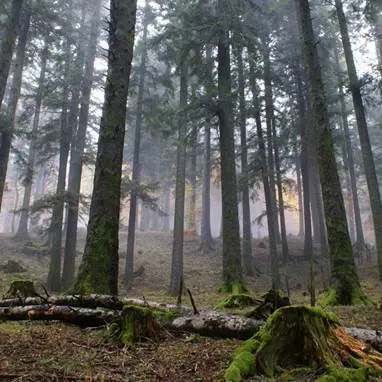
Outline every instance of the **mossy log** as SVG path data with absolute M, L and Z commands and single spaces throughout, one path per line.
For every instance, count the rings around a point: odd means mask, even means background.
M 119 298 L 115 296 L 107 295 L 91 294 L 93 295 L 78 295 L 56 296 L 50 296 L 46 298 L 36 297 L 26 298 L 24 301 L 24 305 L 39 305 L 43 304 L 56 305 L 67 305 L 72 307 L 91 308 L 101 308 L 118 310 L 122 310 L 125 305 L 133 304 L 139 306 L 148 307 L 165 311 L 176 311 L 183 315 L 193 315 L 193 308 L 181 307 L 175 304 L 167 304 L 144 300 L 145 299 L 129 298 L 127 297 L 123 298 Z M 21 304 L 19 298 L 7 298 L 9 299 L 0 300 L 0 307 L 20 306 Z
M 319 309 L 302 306 L 280 308 L 269 318 L 264 327 L 241 347 L 236 353 L 233 361 L 227 370 L 225 376 L 227 382 L 238 382 L 249 375 L 257 374 L 269 377 L 273 377 L 299 369 L 309 370 L 311 376 L 323 370 L 329 371 L 340 368 L 347 368 L 354 369 L 355 376 L 358 369 L 372 370 L 382 374 L 382 354 L 374 350 L 369 346 L 353 337 L 337 322 L 335 318 Z

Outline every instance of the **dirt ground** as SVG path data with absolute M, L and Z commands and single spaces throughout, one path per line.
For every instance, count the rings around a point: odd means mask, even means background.
M 26 322 L 22 323 L 0 323 L 0 381 L 169 381 L 223 381 L 224 372 L 231 359 L 233 351 L 241 341 L 205 338 L 187 334 L 167 333 L 164 340 L 158 343 L 148 343 L 133 347 L 121 348 L 106 341 L 101 330 L 87 330 L 58 323 L 45 323 Z M 166 302 L 175 302 L 174 298 L 167 295 L 170 273 L 172 237 L 168 234 L 150 232 L 137 234 L 136 262 L 135 268 L 144 267 L 144 272 L 135 281 L 133 288 L 127 293 L 120 283 L 120 294 Z M 203 254 L 198 250 L 198 241 L 186 240 L 185 245 L 184 277 L 186 287 L 192 291 L 197 306 L 201 308 L 214 308 L 224 297 L 217 292 L 221 282 L 221 260 L 219 243 L 215 252 Z M 26 269 L 26 273 L 12 274 L 0 272 L 0 295 L 4 294 L 12 280 L 23 279 L 44 283 L 47 275 L 49 259 L 38 243 L 16 243 L 9 237 L 2 236 L 0 240 L 0 266 L 9 260 L 15 260 Z M 284 290 L 288 281 L 292 303 L 308 303 L 308 262 L 302 259 L 302 243 L 297 237 L 290 237 L 289 242 L 292 261 L 280 265 L 281 277 Z M 377 305 L 365 307 L 338 307 L 333 309 L 344 325 L 382 329 L 382 312 Z M 247 283 L 257 297 L 270 288 L 267 240 L 253 240 L 253 249 L 255 264 L 260 273 L 254 278 L 247 279 Z M 374 257 L 371 262 L 365 262 L 358 267 L 364 290 L 373 301 L 381 304 L 382 286 L 378 279 L 376 260 Z M 316 270 L 317 292 L 323 290 L 321 272 Z M 126 234 L 122 233 L 120 251 L 122 256 L 126 246 Z M 190 305 L 187 296 L 183 296 L 184 305 Z M 122 274 L 125 265 L 122 257 L 120 270 Z M 81 240 L 79 251 L 84 246 Z

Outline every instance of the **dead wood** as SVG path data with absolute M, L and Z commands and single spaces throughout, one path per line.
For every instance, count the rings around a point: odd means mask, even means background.
M 51 296 L 45 299 L 34 297 L 27 298 L 23 301 L 15 299 L 0 300 L 0 321 L 29 320 L 56 320 L 70 323 L 85 327 L 93 327 L 102 326 L 116 318 L 120 317 L 123 306 L 131 304 L 169 312 L 179 312 L 180 316 L 176 318 L 162 319 L 162 324 L 166 329 L 192 332 L 207 336 L 226 338 L 237 338 L 244 339 L 249 338 L 264 325 L 264 321 L 235 315 L 230 315 L 214 311 L 200 311 L 198 315 L 193 314 L 193 309 L 185 307 L 178 307 L 174 304 L 165 304 L 132 298 L 118 298 L 113 296 L 99 295 L 92 295 L 88 296 Z M 382 332 L 372 330 L 356 328 L 344 328 L 345 331 L 355 338 L 360 340 L 382 353 Z

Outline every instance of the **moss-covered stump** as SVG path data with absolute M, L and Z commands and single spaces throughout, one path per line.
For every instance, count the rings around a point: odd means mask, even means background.
M 302 306 L 291 306 L 278 309 L 269 319 L 266 324 L 259 332 L 236 351 L 233 361 L 227 370 L 225 376 L 227 382 L 238 382 L 247 376 L 257 374 L 272 377 L 280 375 L 288 375 L 288 380 L 299 380 L 290 377 L 296 369 L 310 372 L 310 380 L 319 379 L 323 381 L 338 381 L 345 380 L 366 381 L 369 374 L 376 373 L 382 373 L 382 355 L 349 335 L 338 323 L 334 316 L 328 314 L 319 309 Z M 340 369 L 344 376 L 350 375 L 349 379 L 339 379 L 332 375 Z M 365 379 L 359 379 L 363 374 Z
M 240 293 L 238 294 L 233 294 L 225 298 L 222 302 L 218 304 L 217 308 L 220 309 L 231 309 L 236 308 L 240 309 L 262 303 L 262 301 L 257 299 L 254 297 L 246 293 Z
M 119 332 L 119 339 L 122 344 L 131 344 L 144 341 L 148 339 L 157 340 L 160 336 L 161 328 L 150 308 L 141 307 L 133 305 L 126 305 L 122 311 Z
M 7 293 L 3 297 L 7 299 L 12 298 L 24 299 L 28 297 L 34 297 L 38 296 L 33 282 L 24 280 L 17 280 L 12 282 Z
M 285 296 L 281 296 L 277 291 L 271 290 L 262 296 L 262 300 L 256 308 L 246 314 L 246 317 L 253 318 L 259 320 L 265 320 L 273 313 L 278 309 L 282 307 L 289 306 L 290 302 L 289 298 Z

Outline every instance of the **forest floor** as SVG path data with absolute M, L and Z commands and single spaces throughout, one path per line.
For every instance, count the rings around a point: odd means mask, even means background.
M 178 335 L 168 333 L 163 341 L 122 348 L 106 341 L 102 331 L 81 329 L 76 327 L 59 323 L 48 323 L 24 322 L 24 323 L 0 323 L 0 381 L 160 381 L 169 382 L 176 381 L 213 382 L 223 381 L 224 372 L 230 361 L 234 350 L 241 342 L 237 340 L 213 339 L 185 333 Z M 124 296 L 144 297 L 148 300 L 175 303 L 175 298 L 167 295 L 170 273 L 172 237 L 168 234 L 150 232 L 137 234 L 137 252 L 135 269 L 144 266 L 144 272 L 136 278 L 133 287 L 127 294 L 120 284 L 120 294 Z M 217 292 L 221 282 L 221 258 L 218 244 L 216 251 L 204 254 L 199 251 L 197 241 L 188 238 L 185 243 L 184 278 L 185 286 L 191 290 L 198 308 L 214 309 L 224 297 Z M 15 260 L 26 269 L 25 273 L 11 274 L 0 272 L 0 296 L 6 292 L 11 280 L 22 279 L 45 283 L 49 260 L 39 245 L 14 242 L 10 237 L 2 236 L 0 240 L 0 266 L 10 260 Z M 309 303 L 308 282 L 309 262 L 303 259 L 303 243 L 297 237 L 289 237 L 291 261 L 279 265 L 284 289 L 288 280 L 292 303 Z M 377 305 L 365 307 L 340 307 L 332 308 L 344 325 L 382 330 L 382 312 Z M 247 284 L 257 297 L 261 297 L 270 287 L 268 248 L 267 240 L 253 240 L 254 261 L 260 274 L 247 280 Z M 382 302 L 382 285 L 378 279 L 376 258 L 358 266 L 363 289 L 370 298 L 378 304 Z M 321 273 L 316 271 L 317 291 L 323 291 Z M 126 235 L 121 233 L 121 255 L 126 245 Z M 183 296 L 184 305 L 190 305 L 187 296 Z M 121 259 L 121 277 L 125 262 Z M 82 239 L 79 246 L 81 251 L 84 243 Z

